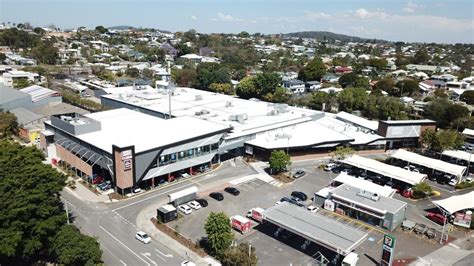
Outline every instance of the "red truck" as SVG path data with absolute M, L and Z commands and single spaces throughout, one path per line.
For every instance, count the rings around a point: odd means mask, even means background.
M 264 209 L 263 208 L 255 207 L 257 208 L 250 209 L 247 213 L 247 218 L 251 218 L 256 221 L 260 223 L 264 222 L 263 221 L 263 213 Z
M 230 217 L 231 223 L 232 228 L 233 228 L 242 233 L 242 234 L 246 232 L 251 229 L 252 224 L 250 220 L 244 217 L 239 215 L 235 215 L 235 216 Z

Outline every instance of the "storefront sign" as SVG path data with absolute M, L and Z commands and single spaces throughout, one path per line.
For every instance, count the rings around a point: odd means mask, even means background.
M 132 151 L 130 150 L 125 150 L 127 151 L 122 151 L 122 160 L 124 160 L 131 159 L 132 157 Z
M 326 199 L 324 202 L 324 209 L 332 211 L 336 210 L 335 209 L 335 203 L 329 199 Z
M 385 235 L 384 236 L 382 250 L 382 256 L 380 265 L 384 266 L 388 266 L 392 265 L 394 255 L 394 251 L 396 239 L 392 236 L 387 234 Z
M 125 159 L 127 160 L 123 160 L 123 166 L 125 171 L 130 170 L 132 166 L 132 160 L 130 159 Z

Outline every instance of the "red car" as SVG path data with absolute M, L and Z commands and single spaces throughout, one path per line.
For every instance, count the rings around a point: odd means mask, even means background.
M 447 223 L 447 218 L 441 214 L 437 213 L 428 212 L 427 217 L 428 218 L 433 221 L 441 225 L 445 225 L 443 224 Z
M 103 183 L 104 180 L 102 176 L 95 176 L 91 181 L 92 184 L 98 184 Z

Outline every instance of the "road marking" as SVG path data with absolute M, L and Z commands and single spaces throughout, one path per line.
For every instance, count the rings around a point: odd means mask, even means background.
M 149 266 L 150 266 L 150 264 L 137 254 L 131 249 L 117 238 L 103 227 L 104 226 L 100 225 L 99 221 L 101 217 L 99 217 L 97 221 L 97 224 L 99 228 L 105 232 L 113 239 L 123 246 L 133 254 L 148 265 Z
M 119 261 L 125 266 L 127 265 L 125 262 L 120 259 Z
M 145 253 L 141 253 L 142 255 L 154 265 L 157 266 L 157 263 L 150 258 L 148 257 L 151 256 L 151 253 L 147 252 Z
M 174 256 L 171 254 L 165 254 L 161 252 L 161 251 L 156 248 L 155 249 L 155 250 L 165 257 L 169 257 L 171 258 Z

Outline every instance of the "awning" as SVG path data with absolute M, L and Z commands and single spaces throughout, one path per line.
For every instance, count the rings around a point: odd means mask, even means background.
M 443 209 L 448 212 L 448 213 L 453 214 L 456 212 L 467 209 L 474 209 L 474 191 L 464 194 L 460 195 L 452 196 L 448 198 L 436 201 L 432 201 L 435 205 Z

